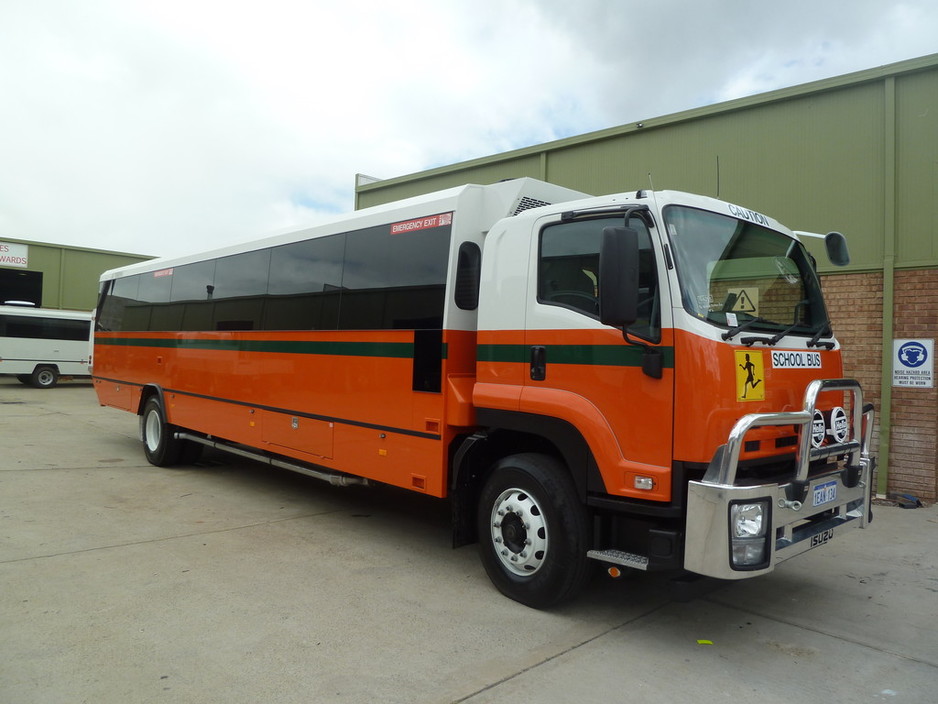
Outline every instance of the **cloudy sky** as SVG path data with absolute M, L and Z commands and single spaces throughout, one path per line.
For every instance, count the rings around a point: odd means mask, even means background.
M 355 173 L 387 178 L 938 52 L 938 3 L 933 0 L 789 0 L 783 4 L 747 0 L 653 0 L 339 0 L 0 0 L 0 239 L 15 238 L 155 255 L 174 255 L 313 224 L 353 208 Z

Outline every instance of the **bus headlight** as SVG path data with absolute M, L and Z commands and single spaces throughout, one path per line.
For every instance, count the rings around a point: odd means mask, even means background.
M 770 523 L 770 505 L 767 501 L 750 501 L 731 504 L 729 517 L 732 554 L 731 559 L 733 569 L 755 569 L 766 565 L 768 558 L 768 530 Z

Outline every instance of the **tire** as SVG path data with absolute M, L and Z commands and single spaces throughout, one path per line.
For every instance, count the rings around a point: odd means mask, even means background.
M 142 437 L 146 459 L 153 465 L 163 467 L 173 466 L 179 463 L 184 449 L 183 443 L 173 436 L 176 428 L 166 422 L 162 404 L 157 396 L 151 396 L 145 401 L 141 422 Z
M 550 456 L 529 453 L 505 457 L 494 466 L 480 494 L 477 518 L 481 562 L 495 587 L 505 596 L 533 608 L 546 608 L 573 598 L 586 584 L 591 573 L 587 552 L 591 524 L 585 508 L 578 498 L 572 479 L 562 463 Z
M 36 388 L 46 389 L 55 387 L 57 385 L 59 378 L 58 370 L 52 366 L 37 366 L 34 370 L 30 377 L 30 384 Z

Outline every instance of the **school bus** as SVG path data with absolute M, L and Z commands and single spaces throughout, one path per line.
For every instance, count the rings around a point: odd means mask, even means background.
M 62 376 L 73 377 L 90 377 L 91 335 L 91 312 L 38 308 L 21 305 L 1 305 L 0 310 L 0 375 L 14 375 L 21 383 L 43 389 L 55 387 Z
M 707 197 L 671 191 L 640 191 L 595 197 L 525 177 L 490 185 L 468 185 L 363 210 L 324 225 L 200 254 L 137 264 L 103 273 L 96 321 L 94 383 L 101 404 L 138 414 L 145 457 L 157 466 L 194 462 L 203 446 L 217 448 L 339 484 L 381 482 L 450 501 L 455 546 L 478 542 L 483 566 L 500 592 L 538 609 L 574 597 L 599 563 L 614 577 L 624 569 L 685 571 L 725 579 L 753 577 L 868 522 L 873 458 L 869 446 L 874 414 L 856 381 L 843 378 L 840 346 L 831 329 L 813 259 L 798 235 L 761 213 Z M 832 232 L 826 239 L 833 260 L 846 261 L 843 236 Z

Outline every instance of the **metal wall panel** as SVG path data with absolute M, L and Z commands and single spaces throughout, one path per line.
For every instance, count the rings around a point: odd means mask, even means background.
M 847 76 L 645 121 L 642 127 L 633 124 L 373 184 L 358 189 L 359 208 L 465 183 L 487 183 L 519 176 L 531 176 L 594 194 L 649 188 L 685 190 L 720 197 L 772 215 L 794 229 L 823 233 L 837 229 L 848 236 L 853 262 L 845 271 L 880 270 L 888 252 L 896 251 L 895 267 L 938 266 L 938 54 Z M 819 247 L 811 243 L 823 271 L 832 271 Z
M 896 81 L 897 126 L 896 131 L 897 175 L 896 181 L 897 267 L 938 266 L 938 69 L 900 77 Z
M 13 239 L 8 241 L 26 245 L 29 249 L 29 265 L 26 270 L 42 272 L 42 307 L 91 311 L 97 304 L 98 281 L 101 273 L 106 270 L 146 260 L 147 256 L 78 248 Z
M 794 229 L 821 232 L 837 229 L 849 234 L 854 257 L 854 268 L 876 268 L 882 257 L 881 221 L 882 217 L 882 90 L 875 84 L 823 93 L 660 126 L 649 126 L 623 135 L 549 153 L 548 171 L 553 178 L 563 173 L 565 185 L 595 193 L 651 188 L 683 190 L 715 196 L 770 214 Z
M 448 188 L 472 183 L 484 185 L 512 178 L 530 177 L 546 180 L 541 172 L 539 154 L 530 155 L 507 155 L 503 157 L 489 158 L 464 163 L 456 167 L 446 167 L 386 182 L 380 181 L 373 185 L 358 188 L 356 195 L 356 208 L 360 209 L 371 206 L 391 202 Z

